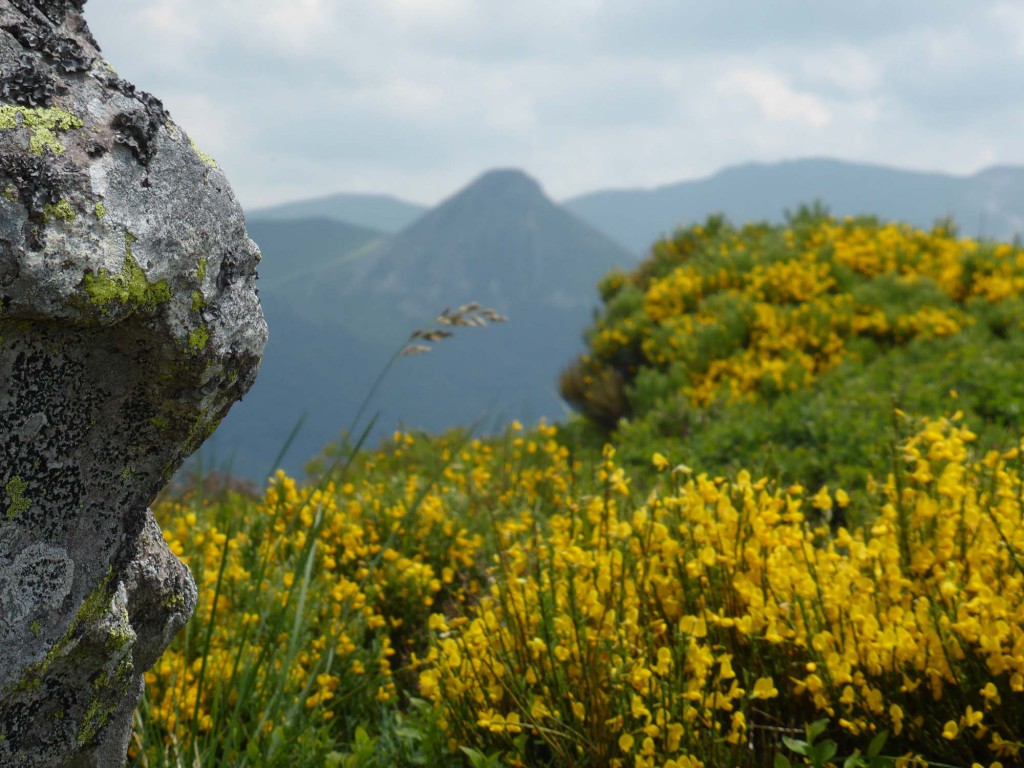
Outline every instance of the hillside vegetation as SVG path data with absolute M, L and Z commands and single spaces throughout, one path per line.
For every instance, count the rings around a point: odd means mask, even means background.
M 612 267 L 635 265 L 637 258 L 552 202 L 535 180 L 516 170 L 489 171 L 397 232 L 387 236 L 342 222 L 311 219 L 296 221 L 256 220 L 251 231 L 263 250 L 261 294 L 272 330 L 258 381 L 242 403 L 233 408 L 209 446 L 225 457 L 234 454 L 233 471 L 261 481 L 302 415 L 308 415 L 283 466 L 293 472 L 347 426 L 387 360 L 402 346 L 412 329 L 427 324 L 441 309 L 478 302 L 513 320 L 485 335 L 467 333 L 406 365 L 407 375 L 389 378 L 375 393 L 382 427 L 373 433 L 375 443 L 400 422 L 404 427 L 437 431 L 477 422 L 490 433 L 499 432 L 513 419 L 559 418 L 567 412 L 555 385 L 558 370 L 581 349 L 581 336 L 591 318 L 598 280 Z
M 588 335 L 589 352 L 563 375 L 562 388 L 584 414 L 566 426 L 513 424 L 500 438 L 397 433 L 374 451 L 334 445 L 305 484 L 278 472 L 259 496 L 200 485 L 155 507 L 172 549 L 188 562 L 201 586 L 198 614 L 150 673 L 132 744 L 133 766 L 561 766 L 691 768 L 698 766 L 999 766 L 1015 764 L 1024 743 L 1024 460 L 1018 433 L 1024 255 L 1017 247 L 958 239 L 948 224 L 927 232 L 866 219 L 836 221 L 818 210 L 802 210 L 785 226 L 732 226 L 717 218 L 661 242 L 634 272 L 609 274 L 600 285 L 605 309 Z
M 985 444 L 1007 444 L 1016 438 L 1024 395 L 1024 251 L 1013 246 L 958 238 L 951 224 L 940 224 L 929 232 L 867 218 L 836 220 L 818 210 L 802 209 L 784 227 L 754 224 L 738 228 L 717 217 L 656 244 L 647 260 L 633 273 L 611 273 L 601 284 L 604 311 L 588 335 L 588 352 L 561 375 L 562 394 L 628 458 L 646 465 L 652 445 L 670 451 L 696 470 L 717 474 L 748 470 L 816 488 L 828 483 L 861 489 L 870 474 L 883 479 L 892 464 L 893 408 L 921 416 L 961 410 Z

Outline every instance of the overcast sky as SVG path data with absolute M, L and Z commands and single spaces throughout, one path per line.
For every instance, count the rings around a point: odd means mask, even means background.
M 88 0 L 85 15 L 109 62 L 126 78 L 161 98 L 177 122 L 224 167 L 242 204 L 248 208 L 337 192 L 386 192 L 420 203 L 436 203 L 488 168 L 515 166 L 528 171 L 557 199 L 611 187 L 647 187 L 710 175 L 726 165 L 824 155 L 922 170 L 970 173 L 993 164 L 1024 164 L 1024 3 L 977 0 L 864 0 L 837 2 L 778 0 Z

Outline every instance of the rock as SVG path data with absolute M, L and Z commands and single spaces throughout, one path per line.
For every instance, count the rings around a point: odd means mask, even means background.
M 82 17 L 84 0 L 0 0 L 0 649 L 0 766 L 116 766 L 124 763 L 133 710 L 142 692 L 142 676 L 189 617 L 196 603 L 196 588 L 186 568 L 170 553 L 147 506 L 187 455 L 195 450 L 254 380 L 267 335 L 254 284 L 259 252 L 245 232 L 243 216 L 223 174 L 171 119 L 159 100 L 121 79 L 104 60 Z

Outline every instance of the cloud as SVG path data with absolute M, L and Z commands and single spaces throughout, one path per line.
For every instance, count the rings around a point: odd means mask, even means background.
M 999 2 L 988 12 L 992 20 L 1003 32 L 1011 42 L 1013 56 L 1024 59 L 1024 9 L 1019 4 L 1013 3 Z
M 955 0 L 866 0 L 860 3 L 810 5 L 803 0 L 736 0 L 716 4 L 685 0 L 523 0 L 508 4 L 473 0 L 216 0 L 89 0 L 85 13 L 106 54 L 122 75 L 163 98 L 174 117 L 226 170 L 243 203 L 250 206 L 338 191 L 387 191 L 433 203 L 488 167 L 516 165 L 535 173 L 553 195 L 564 196 L 599 188 L 668 183 L 746 161 L 824 155 L 933 169 L 972 170 L 987 162 L 1024 162 L 1024 116 L 1011 95 L 1024 90 L 1024 20 L 1016 3 L 980 1 L 967 6 Z
M 726 97 L 738 93 L 748 97 L 756 103 L 763 115 L 772 121 L 801 123 L 816 128 L 823 128 L 831 122 L 831 114 L 826 105 L 818 98 L 810 93 L 796 91 L 778 75 L 770 72 L 747 69 L 740 69 L 720 78 L 715 84 L 717 89 Z
M 881 59 L 864 48 L 844 44 L 838 46 L 811 50 L 795 58 L 793 69 L 796 83 L 808 86 L 819 92 L 827 92 L 846 97 L 870 95 L 880 88 L 885 78 L 884 66 Z

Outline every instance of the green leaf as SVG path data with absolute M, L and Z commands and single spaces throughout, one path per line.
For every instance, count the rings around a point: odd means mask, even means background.
M 825 718 L 816 721 L 805 727 L 808 742 L 813 744 L 817 737 L 824 733 L 827 727 L 829 720 Z
M 824 765 L 830 761 L 836 754 L 838 750 L 838 744 L 834 741 L 830 739 L 815 746 L 813 750 L 813 758 L 816 765 Z
M 780 753 L 776 753 L 773 764 L 773 768 L 792 768 L 790 761 L 785 756 Z
M 809 752 L 809 745 L 806 741 L 791 738 L 783 735 L 782 739 L 783 743 L 791 750 L 803 756 L 807 756 Z
M 249 741 L 246 746 L 246 755 L 247 759 L 252 761 L 257 764 L 258 764 L 262 755 L 258 742 L 254 739 Z
M 874 757 L 879 755 L 884 746 L 888 736 L 888 730 L 883 730 L 874 736 L 870 743 L 866 754 L 870 757 Z

